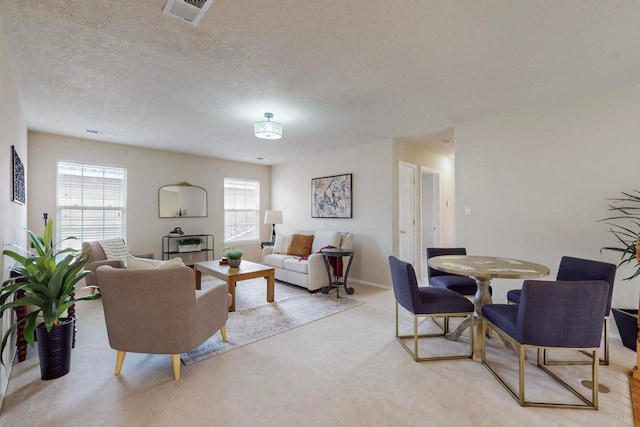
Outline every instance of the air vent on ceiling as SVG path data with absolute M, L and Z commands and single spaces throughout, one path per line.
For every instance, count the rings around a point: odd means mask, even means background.
M 190 23 L 191 25 L 196 26 L 209 7 L 215 0 L 168 0 L 163 10 L 163 13 L 173 17 Z

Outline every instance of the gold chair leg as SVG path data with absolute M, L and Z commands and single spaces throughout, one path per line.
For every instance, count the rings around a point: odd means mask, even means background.
M 125 358 L 126 352 L 124 351 L 117 351 L 116 365 L 115 370 L 115 375 L 117 376 L 120 374 L 123 363 Z
M 180 379 L 180 354 L 173 354 L 171 355 L 172 359 L 172 363 L 174 376 L 175 381 Z
M 226 329 L 226 325 L 223 325 L 220 330 L 222 339 L 222 341 L 226 342 L 227 340 Z

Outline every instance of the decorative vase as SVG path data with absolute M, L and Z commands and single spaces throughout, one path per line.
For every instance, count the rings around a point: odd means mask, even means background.
M 228 263 L 231 268 L 237 268 L 240 266 L 241 262 L 241 258 L 238 258 L 234 259 L 228 259 Z
M 59 323 L 47 333 L 44 322 L 36 326 L 36 335 L 41 374 L 41 380 L 51 380 L 66 375 L 70 370 L 70 366 L 72 343 L 74 320 L 70 318 L 61 318 Z

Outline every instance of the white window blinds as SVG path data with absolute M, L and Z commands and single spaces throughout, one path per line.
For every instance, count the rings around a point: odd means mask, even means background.
M 93 241 L 119 237 L 125 238 L 126 230 L 126 169 L 121 168 L 63 162 L 58 162 L 57 209 L 57 234 L 60 240 L 72 236 L 78 239 L 65 241 L 62 246 L 80 249 L 82 241 Z
M 255 241 L 259 241 L 259 226 L 260 188 L 259 181 L 255 180 L 251 180 L 228 178 L 224 178 L 224 224 L 225 228 L 224 243 Z

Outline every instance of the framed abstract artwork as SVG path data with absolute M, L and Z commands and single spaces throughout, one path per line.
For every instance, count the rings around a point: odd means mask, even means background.
M 311 182 L 312 192 L 312 218 L 352 218 L 352 174 L 339 175 L 317 178 L 313 178 Z
M 26 200 L 25 173 L 23 164 L 13 145 L 11 146 L 12 154 L 12 189 L 11 193 L 12 197 L 12 201 L 20 204 L 24 204 Z

